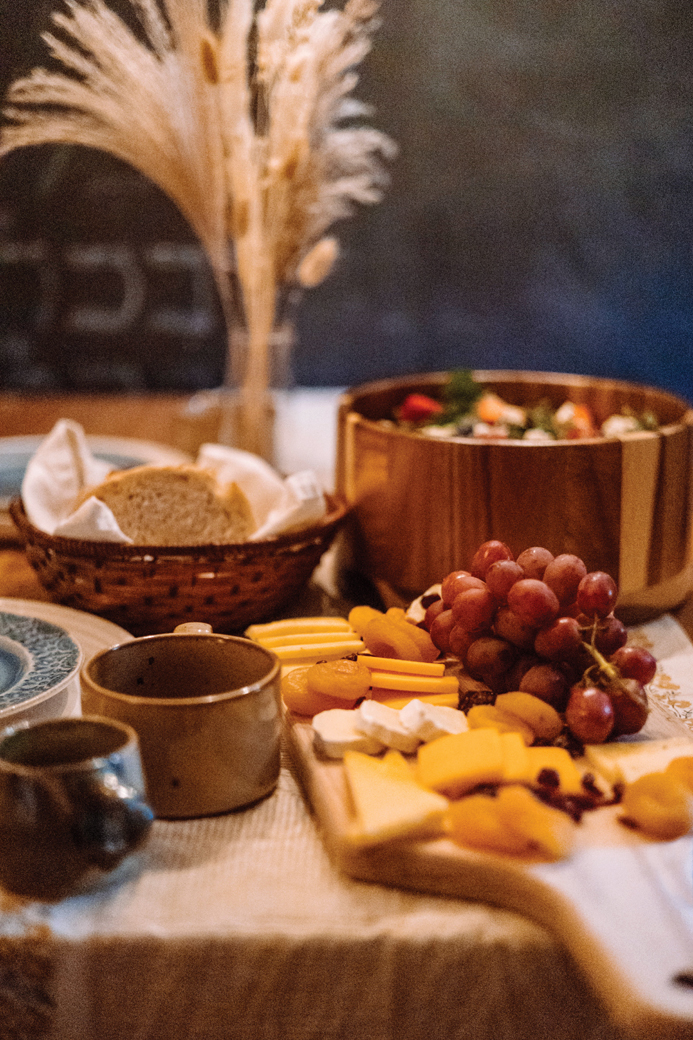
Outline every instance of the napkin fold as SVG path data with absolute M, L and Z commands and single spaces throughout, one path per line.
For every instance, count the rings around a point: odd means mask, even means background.
M 49 534 L 56 534 L 56 527 L 64 521 L 74 512 L 76 499 L 85 488 L 100 483 L 113 468 L 110 464 L 93 456 L 81 425 L 71 420 L 60 419 L 39 446 L 27 465 L 22 484 L 21 493 L 27 516 L 33 525 Z
M 47 533 L 88 540 L 118 542 L 132 545 L 132 540 L 122 532 L 110 509 L 93 495 L 76 508 L 76 502 L 85 490 L 98 484 L 114 469 L 111 465 L 93 456 L 82 427 L 72 420 L 60 419 L 28 463 L 22 484 L 22 497 L 26 514 L 33 525 Z M 257 526 L 249 540 L 253 541 L 297 530 L 317 522 L 327 513 L 324 492 L 315 473 L 309 469 L 283 478 L 264 460 L 246 451 L 208 443 L 200 448 L 196 464 L 213 473 L 222 488 L 235 481 L 247 497 Z

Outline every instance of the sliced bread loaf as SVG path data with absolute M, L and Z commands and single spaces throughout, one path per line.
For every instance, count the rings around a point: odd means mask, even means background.
M 165 466 L 144 465 L 110 474 L 101 484 L 82 493 L 81 502 L 93 495 L 110 508 L 123 532 L 138 545 L 182 546 L 187 545 L 222 544 L 246 540 L 256 527 L 249 501 L 235 482 L 221 489 L 212 474 L 194 465 Z

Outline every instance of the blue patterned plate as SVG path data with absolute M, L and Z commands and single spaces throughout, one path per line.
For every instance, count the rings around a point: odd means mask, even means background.
M 17 711 L 37 704 L 59 692 L 77 675 L 82 655 L 79 645 L 58 625 L 36 618 L 0 612 L 0 721 Z

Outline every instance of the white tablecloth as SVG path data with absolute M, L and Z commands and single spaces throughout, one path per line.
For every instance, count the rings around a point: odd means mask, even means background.
M 339 874 L 329 860 L 290 767 L 285 760 L 277 792 L 248 811 L 208 819 L 157 823 L 142 853 L 125 862 L 99 890 L 49 905 L 0 894 L 0 1040 L 50 1037 L 65 1040 L 427 1040 L 616 1040 L 617 1034 L 567 954 L 545 930 L 515 914 L 476 903 L 415 894 L 351 880 Z M 666 667 L 655 695 L 684 720 L 693 718 L 690 690 L 691 644 L 671 617 L 644 626 L 639 635 L 666 651 Z

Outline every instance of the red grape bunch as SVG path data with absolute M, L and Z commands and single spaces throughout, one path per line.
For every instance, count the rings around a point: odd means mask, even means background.
M 645 686 L 654 678 L 656 659 L 646 649 L 627 645 L 627 629 L 614 614 L 618 593 L 616 582 L 605 571 L 588 572 L 582 559 L 568 552 L 555 556 L 544 547 L 528 547 L 515 558 L 507 544 L 493 539 L 479 546 L 468 570 L 454 570 L 443 579 L 440 598 L 427 602 L 424 624 L 440 651 L 460 657 L 470 675 L 486 684 L 494 694 L 518 690 L 534 694 L 563 714 L 569 730 L 582 743 L 599 743 L 614 737 L 638 732 L 645 723 L 649 711 Z

